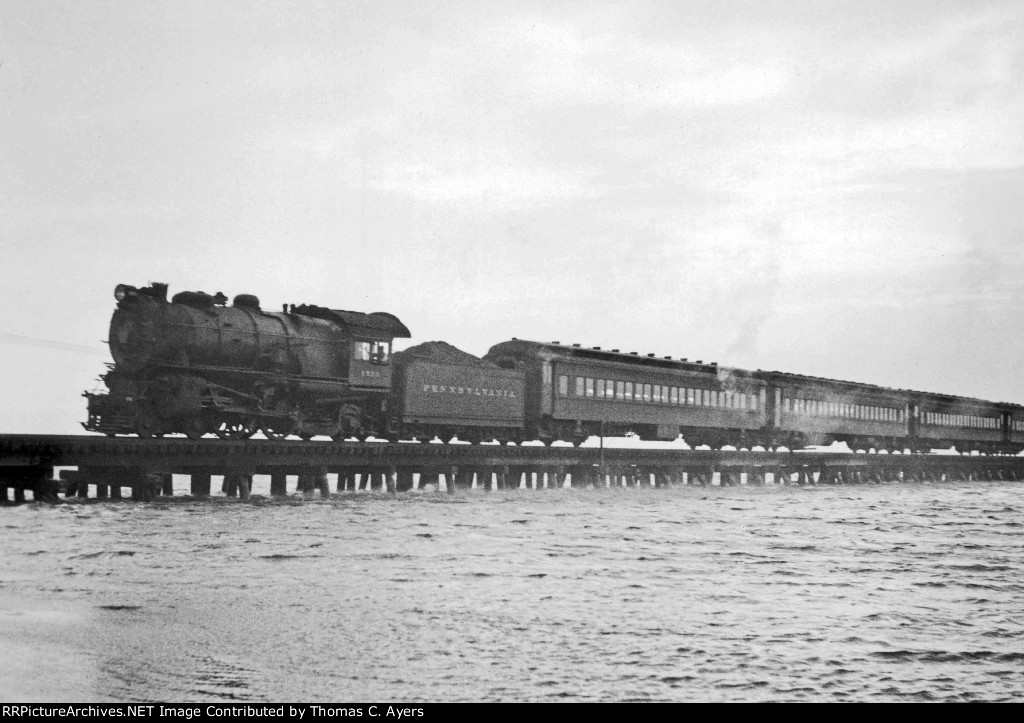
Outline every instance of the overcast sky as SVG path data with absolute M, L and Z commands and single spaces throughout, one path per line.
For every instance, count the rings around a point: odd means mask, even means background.
M 411 343 L 442 339 L 476 355 L 509 337 L 554 340 L 1024 403 L 1024 2 L 764 2 L 294 2 L 57 2 L 5 0 L 0 5 L 0 235 L 4 273 L 0 289 L 0 432 L 76 432 L 86 415 L 84 398 L 109 356 L 105 343 L 116 284 L 165 281 L 177 290 L 255 294 L 270 308 L 288 302 L 397 314 L 413 332 Z

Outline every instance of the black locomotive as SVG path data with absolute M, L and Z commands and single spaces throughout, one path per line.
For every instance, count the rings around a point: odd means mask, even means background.
M 142 437 L 179 432 L 195 438 L 211 431 L 225 438 L 248 437 L 260 429 L 269 437 L 328 435 L 343 438 L 381 423 L 381 401 L 391 388 L 391 344 L 395 337 L 410 337 L 407 329 L 396 317 L 385 313 L 365 314 L 304 305 L 273 312 L 263 310 L 256 296 L 237 295 L 229 307 L 226 296 L 183 291 L 167 302 L 167 285 L 155 283 L 143 289 L 121 284 L 114 290 L 118 305 L 111 322 L 109 343 L 114 363 L 104 378 L 110 394 L 89 394 L 89 421 L 85 428 L 110 434 L 135 433 Z
M 279 312 L 264 311 L 255 296 L 240 294 L 228 305 L 226 296 L 184 291 L 168 301 L 166 283 L 142 288 L 118 285 L 109 341 L 114 362 L 104 376 L 106 393 L 86 393 L 90 413 L 85 428 L 106 434 L 135 434 L 144 437 L 178 433 L 197 438 L 210 432 L 224 438 L 246 438 L 260 430 L 269 438 L 329 436 L 336 440 L 374 436 L 396 439 L 425 438 L 514 441 L 529 439 L 581 441 L 594 434 L 613 436 L 631 432 L 645 439 L 673 440 L 681 434 L 690 445 L 798 448 L 844 441 L 853 449 L 924 450 L 955 445 L 961 452 L 1014 453 L 1024 450 L 1024 406 L 789 374 L 722 367 L 716 364 L 562 344 L 512 340 L 494 345 L 482 360 L 442 342 L 429 342 L 392 355 L 392 341 L 411 334 L 393 314 L 343 311 L 311 305 L 288 305 Z

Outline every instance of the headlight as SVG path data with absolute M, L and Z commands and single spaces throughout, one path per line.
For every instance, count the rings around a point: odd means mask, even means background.
M 121 302 L 128 296 L 133 295 L 137 291 L 136 287 L 123 284 L 119 284 L 115 289 L 114 296 L 117 302 Z

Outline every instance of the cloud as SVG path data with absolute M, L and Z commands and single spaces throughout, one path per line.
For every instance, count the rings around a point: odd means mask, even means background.
M 501 130 L 484 130 L 479 125 L 463 121 L 442 128 L 429 123 L 410 128 L 402 116 L 357 118 L 330 128 L 307 128 L 297 135 L 293 130 L 271 133 L 259 142 L 264 148 L 285 145 L 316 158 L 318 164 L 327 164 L 334 178 L 352 188 L 406 196 L 421 202 L 459 206 L 484 211 L 541 206 L 569 199 L 591 198 L 602 193 L 595 183 L 596 172 L 588 166 L 556 166 L 532 154 L 522 145 L 502 137 Z
M 1019 97 L 1024 86 L 1024 56 L 1019 41 L 1024 30 L 1024 14 L 1018 6 L 964 7 L 953 13 L 936 16 L 927 32 L 919 32 L 896 38 L 866 43 L 861 51 L 841 56 L 820 75 L 820 81 L 809 88 L 808 99 L 816 106 L 864 119 L 889 118 L 946 112 L 982 103 L 1001 103 Z
M 499 36 L 503 46 L 520 55 L 524 72 L 520 75 L 525 94 L 546 103 L 608 105 L 627 108 L 634 113 L 682 108 L 686 109 L 747 103 L 779 95 L 786 90 L 789 80 L 788 68 L 773 57 L 766 57 L 755 43 L 744 51 L 719 54 L 696 37 L 693 41 L 653 42 L 625 28 L 587 36 L 577 27 L 536 18 L 515 22 Z
M 552 203 L 561 199 L 591 196 L 595 193 L 582 172 L 570 170 L 553 170 L 519 165 L 506 159 L 493 159 L 483 164 L 454 164 L 432 165 L 425 163 L 391 166 L 373 171 L 367 183 L 377 190 L 408 195 L 421 201 L 473 206 L 474 208 L 501 209 Z

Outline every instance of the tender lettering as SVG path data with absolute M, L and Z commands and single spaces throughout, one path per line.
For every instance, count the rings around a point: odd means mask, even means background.
M 423 384 L 423 392 L 430 394 L 447 394 L 469 396 L 475 396 L 509 398 L 518 398 L 514 390 L 505 389 L 467 387 L 446 385 L 428 384 Z

